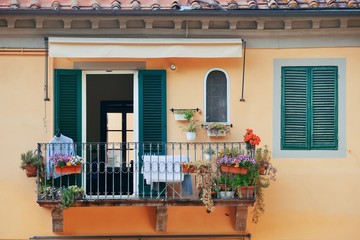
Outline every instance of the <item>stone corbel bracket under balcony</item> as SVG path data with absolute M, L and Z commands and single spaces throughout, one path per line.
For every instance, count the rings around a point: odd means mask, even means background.
M 198 206 L 204 207 L 202 202 L 199 200 L 191 200 L 187 199 L 181 200 L 153 199 L 146 199 L 142 200 L 77 200 L 75 207 L 83 207 L 106 206 L 143 206 L 156 207 L 155 221 L 156 231 L 159 232 L 167 232 L 168 212 L 168 207 L 173 206 Z M 220 199 L 214 199 L 215 206 L 225 206 L 234 207 L 235 215 L 234 231 L 246 232 L 247 226 L 248 207 L 254 205 L 255 200 L 251 199 L 247 200 L 231 199 L 224 200 Z M 52 228 L 53 232 L 60 233 L 64 231 L 64 220 L 63 209 L 59 208 L 59 201 L 38 201 L 38 203 L 41 207 L 52 208 Z

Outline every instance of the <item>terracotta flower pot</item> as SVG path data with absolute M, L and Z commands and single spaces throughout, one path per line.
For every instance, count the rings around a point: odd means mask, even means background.
M 267 170 L 265 166 L 260 166 L 257 168 L 259 172 L 261 175 L 265 175 Z
M 224 172 L 239 174 L 247 174 L 248 170 L 248 168 L 237 167 L 224 165 L 221 165 L 221 171 Z
M 184 165 L 183 163 L 182 168 L 182 172 L 185 173 L 194 173 L 196 169 L 197 168 L 193 165 Z
M 242 198 L 253 198 L 254 196 L 254 186 L 241 186 L 240 188 L 241 196 L 238 197 Z
M 37 168 L 35 166 L 31 165 L 27 164 L 29 165 L 26 165 L 25 170 L 27 177 L 36 177 L 37 175 Z

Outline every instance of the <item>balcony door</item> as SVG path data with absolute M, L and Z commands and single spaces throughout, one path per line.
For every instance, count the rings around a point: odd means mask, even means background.
M 102 101 L 101 104 L 101 142 L 107 143 L 106 151 L 105 156 L 105 164 L 107 168 L 115 168 L 126 167 L 130 166 L 132 159 L 134 155 L 133 145 L 128 143 L 134 143 L 134 124 L 133 101 Z

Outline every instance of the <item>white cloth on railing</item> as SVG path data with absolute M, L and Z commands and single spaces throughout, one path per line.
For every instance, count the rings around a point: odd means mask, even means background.
M 141 158 L 143 158 L 143 163 L 142 172 L 147 184 L 150 184 L 156 182 L 182 182 L 184 179 L 184 175 L 181 171 L 181 162 L 189 162 L 189 157 L 185 155 L 159 155 L 161 156 L 155 155 L 145 155 Z
M 62 176 L 61 174 L 56 174 L 55 170 L 51 162 L 50 161 L 50 156 L 51 156 L 57 153 L 63 154 L 74 155 L 74 143 L 72 139 L 62 134 L 58 137 L 55 135 L 49 143 L 48 145 L 47 158 L 47 177 L 49 180 L 51 173 L 53 170 L 52 174 L 53 178 L 56 178 Z

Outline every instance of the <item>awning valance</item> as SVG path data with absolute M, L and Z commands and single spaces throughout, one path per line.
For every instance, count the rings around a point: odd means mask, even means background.
M 193 39 L 155 38 L 141 38 L 137 39 L 133 38 L 75 38 L 49 37 L 49 57 L 56 57 L 83 58 L 236 58 L 241 57 L 242 51 L 242 43 L 241 39 Z

